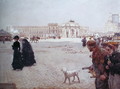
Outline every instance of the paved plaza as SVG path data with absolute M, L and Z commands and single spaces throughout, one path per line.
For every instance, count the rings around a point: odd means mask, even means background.
M 36 62 L 37 62 L 35 66 L 28 67 L 24 67 L 22 71 L 17 70 L 13 70 L 11 65 L 13 58 L 13 51 L 11 45 L 14 43 L 12 42 L 6 42 L 4 45 L 1 41 L 0 46 L 0 83 L 15 83 L 17 88 L 20 89 L 47 88 L 64 88 L 69 89 L 67 88 L 73 89 L 71 88 L 86 89 L 95 89 L 94 82 L 94 78 L 90 78 L 90 74 L 86 71 L 88 70 L 82 70 L 82 67 L 89 66 L 91 65 L 91 58 L 89 57 L 90 53 L 86 47 L 84 49 L 82 46 L 80 39 L 77 39 L 77 41 L 71 40 L 64 40 L 66 41 L 60 40 L 56 40 L 56 39 L 54 40 L 42 40 L 36 43 L 32 42 L 31 44 L 33 48 L 35 56 Z M 79 75 L 80 79 L 80 83 L 76 82 L 75 82 L 70 85 L 68 83 L 63 83 L 64 79 L 64 75 L 61 70 L 62 68 L 66 68 L 69 70 L 80 70 Z M 71 80 L 72 82 L 72 77 Z

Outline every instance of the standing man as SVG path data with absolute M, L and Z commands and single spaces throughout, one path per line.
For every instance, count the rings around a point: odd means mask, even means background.
M 108 52 L 109 53 L 107 57 L 106 58 L 106 62 L 107 60 L 106 65 L 107 63 L 106 69 L 108 69 L 109 73 L 109 77 L 108 81 L 109 89 L 120 89 L 120 52 L 117 51 L 115 47 L 116 46 L 114 46 L 110 44 L 108 44 L 106 48 L 106 49 Z
M 86 43 L 87 41 L 85 36 L 82 40 L 82 46 L 85 47 L 86 45 Z
M 87 42 L 87 46 L 90 52 L 92 52 L 92 56 L 91 54 L 92 59 L 93 67 L 96 74 L 95 85 L 96 89 L 108 89 L 108 80 L 107 75 L 105 70 L 104 61 L 104 55 L 105 57 L 104 53 L 99 47 L 96 43 L 96 42 L 92 40 Z

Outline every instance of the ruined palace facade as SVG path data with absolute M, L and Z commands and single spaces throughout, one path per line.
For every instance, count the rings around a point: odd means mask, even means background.
M 61 25 L 59 25 L 56 23 L 50 23 L 46 26 L 8 26 L 7 29 L 9 31 L 14 35 L 16 34 L 22 37 L 27 37 L 29 38 L 34 36 L 39 37 L 42 39 L 42 38 L 45 39 L 54 37 L 56 38 L 60 38 L 58 37 L 63 38 L 75 38 L 83 36 L 86 34 L 89 28 L 87 27 L 80 26 L 79 24 L 74 21 L 70 20 L 70 21 Z

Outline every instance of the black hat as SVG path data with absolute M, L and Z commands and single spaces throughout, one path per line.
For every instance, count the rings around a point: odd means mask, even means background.
M 19 39 L 19 36 L 17 34 L 16 37 L 15 35 L 13 39 Z

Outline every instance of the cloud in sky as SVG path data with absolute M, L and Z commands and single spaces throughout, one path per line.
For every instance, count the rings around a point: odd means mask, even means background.
M 100 27 L 104 26 L 104 25 L 107 20 L 110 13 L 117 14 L 119 14 L 120 12 L 120 0 L 0 0 L 0 29 L 3 28 L 4 28 L 8 25 L 46 25 L 49 23 L 57 23 L 61 24 L 66 22 L 70 20 L 72 20 L 76 21 L 80 25 L 92 27 Z

